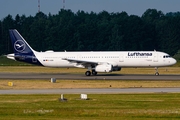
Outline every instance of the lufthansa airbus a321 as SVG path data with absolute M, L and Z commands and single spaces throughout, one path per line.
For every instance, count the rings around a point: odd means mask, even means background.
M 8 53 L 7 58 L 15 60 L 29 63 L 43 66 L 48 67 L 66 67 L 68 68 L 73 67 L 82 68 L 86 68 L 87 70 L 85 73 L 86 76 L 95 75 L 99 72 L 104 72 L 106 73 L 114 71 L 119 71 L 124 67 L 155 67 L 156 71 L 155 75 L 159 75 L 158 71 L 158 67 L 162 67 L 174 65 L 176 62 L 176 60 L 166 53 L 157 51 L 117 51 L 95 52 L 65 52 L 67 51 L 61 52 L 48 51 L 44 52 L 38 52 L 32 49 L 29 45 L 16 29 L 11 29 L 13 30 L 9 30 L 13 48 L 14 48 L 14 52 L 13 54 L 9 54 Z

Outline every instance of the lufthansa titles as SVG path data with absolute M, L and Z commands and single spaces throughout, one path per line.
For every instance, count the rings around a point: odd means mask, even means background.
M 128 56 L 152 56 L 152 53 L 146 53 L 134 52 L 131 53 L 130 51 L 128 54 Z

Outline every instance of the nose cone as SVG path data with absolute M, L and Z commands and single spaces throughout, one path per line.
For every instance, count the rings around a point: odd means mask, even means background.
M 177 61 L 173 58 L 172 57 L 171 64 L 173 65 L 177 63 Z

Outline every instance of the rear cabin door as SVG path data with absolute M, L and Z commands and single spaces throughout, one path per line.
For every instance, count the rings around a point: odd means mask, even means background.
M 37 58 L 34 56 L 32 56 L 32 61 L 33 63 L 37 63 Z

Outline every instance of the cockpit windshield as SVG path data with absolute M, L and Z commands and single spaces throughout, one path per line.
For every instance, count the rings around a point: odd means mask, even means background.
M 169 55 L 164 55 L 163 58 L 171 58 L 171 56 Z

